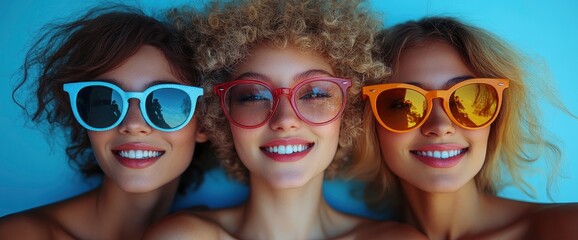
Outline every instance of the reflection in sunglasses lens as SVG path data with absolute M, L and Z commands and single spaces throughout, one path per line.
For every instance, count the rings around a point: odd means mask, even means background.
M 498 104 L 498 94 L 491 85 L 478 83 L 476 84 L 470 84 L 459 88 L 451 95 L 449 103 L 452 116 L 462 125 L 468 127 L 479 127 L 491 120 L 496 112 Z
M 336 117 L 340 110 L 344 98 L 340 87 L 336 83 L 328 81 L 315 81 L 301 86 L 294 94 L 295 105 L 299 114 L 309 122 L 317 123 L 321 123 L 329 121 Z
M 230 88 L 226 93 L 225 99 L 226 109 L 230 117 L 239 124 L 247 126 L 253 126 L 258 125 L 264 121 L 273 107 L 273 97 L 271 91 L 265 86 L 258 84 L 239 84 Z
M 175 128 L 183 124 L 187 119 L 191 111 L 191 102 L 186 92 L 178 89 L 166 88 L 153 91 L 146 97 L 146 109 L 149 120 L 156 126 L 162 129 L 170 129 Z
M 111 88 L 102 86 L 94 86 L 90 87 L 86 87 L 79 91 L 77 98 L 76 104 L 78 112 L 83 121 L 92 127 L 97 128 L 105 128 L 111 126 L 119 120 L 123 103 L 119 94 Z
M 111 88 L 103 86 L 90 86 L 82 89 L 78 92 L 76 104 L 77 109 L 80 116 L 85 123 L 94 128 L 107 128 L 114 125 L 119 121 L 124 103 L 119 93 Z M 146 114 L 150 121 L 157 127 L 163 129 L 172 129 L 180 126 L 186 121 L 192 109 L 192 103 L 187 93 L 179 89 L 163 88 L 152 92 L 147 96 L 145 104 L 146 108 Z
M 482 126 L 490 121 L 496 113 L 498 105 L 498 94 L 492 86 L 487 84 L 476 83 L 466 85 L 459 88 L 451 94 L 449 101 L 449 105 L 452 117 L 462 126 L 474 128 Z M 377 100 L 377 111 L 381 121 L 389 127 L 396 130 L 405 130 L 410 129 L 419 124 L 423 121 L 428 108 L 426 97 L 419 92 L 409 89 L 400 88 L 388 90 L 379 94 Z
M 225 93 L 224 98 L 224 108 L 231 120 L 243 126 L 251 127 L 261 125 L 273 114 L 273 110 L 280 99 L 274 99 L 282 96 L 274 96 L 270 88 L 263 84 L 257 83 L 240 83 L 230 87 Z M 327 122 L 334 119 L 340 112 L 343 104 L 344 98 L 341 88 L 337 83 L 325 80 L 313 81 L 299 86 L 291 91 L 292 103 L 298 117 L 306 121 L 314 124 Z
M 418 92 L 410 89 L 393 89 L 382 92 L 378 97 L 377 102 L 378 109 L 377 109 L 380 119 L 388 126 L 397 130 L 407 130 L 419 124 L 423 119 L 426 113 L 427 102 L 425 96 Z

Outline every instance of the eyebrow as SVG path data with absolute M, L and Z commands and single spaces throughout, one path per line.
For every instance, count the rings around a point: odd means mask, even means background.
M 324 75 L 332 77 L 334 75 L 324 70 L 318 69 L 312 69 L 307 71 L 306 71 L 297 75 L 295 78 L 296 80 L 299 79 L 305 79 L 320 75 Z
M 333 77 L 333 74 L 330 73 L 324 70 L 318 69 L 312 69 L 298 74 L 294 77 L 294 81 L 305 79 L 307 79 L 315 76 L 322 75 Z M 252 79 L 271 82 L 270 78 L 263 74 L 252 72 L 246 72 L 234 78 L 235 80 L 240 79 Z
M 252 79 L 264 81 L 269 81 L 270 83 L 270 79 L 266 76 L 265 75 L 253 72 L 245 72 L 234 78 L 233 78 L 234 80 L 243 79 Z
M 464 76 L 460 76 L 449 79 L 444 85 L 444 89 L 447 89 L 456 84 L 466 80 L 474 78 L 474 76 L 466 75 L 462 75 Z M 408 82 L 405 84 L 410 84 L 421 88 L 424 89 L 424 85 L 418 82 Z
M 168 80 L 154 80 L 152 81 L 147 83 L 144 88 L 143 91 L 153 86 L 161 84 L 183 84 L 181 83 Z M 125 85 L 124 87 L 121 83 L 114 79 L 110 79 L 103 78 L 99 79 L 95 79 L 94 81 L 101 81 L 110 83 L 115 85 L 119 87 L 124 90 Z
M 148 89 L 148 88 L 156 85 L 165 84 L 175 84 L 186 85 L 180 82 L 177 82 L 168 80 L 164 80 L 160 79 L 162 80 L 155 80 L 150 82 L 145 85 L 146 88 L 144 89 Z
M 445 85 L 446 88 L 449 88 L 454 85 L 463 81 L 474 78 L 474 76 L 466 75 L 462 76 L 455 77 L 447 81 Z

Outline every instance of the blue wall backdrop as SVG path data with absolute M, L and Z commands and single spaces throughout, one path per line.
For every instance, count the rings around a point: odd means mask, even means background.
M 68 0 L 42 1 L 21 0 L 17 1 L 0 1 L 0 130 L 3 138 L 0 145 L 0 216 L 57 201 L 86 191 L 94 187 L 98 182 L 85 180 L 69 167 L 64 154 L 64 137 L 57 135 L 47 136 L 24 116 L 22 110 L 12 102 L 11 93 L 15 83 L 22 74 L 18 71 L 27 50 L 42 26 L 55 20 L 65 20 L 100 2 Z M 375 0 L 370 3 L 375 11 L 382 13 L 386 26 L 425 16 L 438 15 L 450 15 L 487 29 L 502 37 L 531 57 L 547 64 L 560 98 L 574 114 L 578 114 L 578 83 L 575 72 L 578 68 L 578 31 L 575 27 L 578 23 L 578 2 L 571 0 L 561 0 L 554 2 L 532 0 L 488 1 L 466 0 L 459 1 L 441 0 Z M 563 151 L 564 163 L 556 185 L 552 189 L 553 200 L 548 198 L 546 180 L 549 167 L 539 161 L 535 166 L 537 170 L 525 176 L 536 190 L 536 198 L 531 198 L 518 189 L 511 187 L 505 189 L 499 194 L 505 197 L 527 201 L 546 202 L 578 202 L 578 139 L 578 121 L 543 103 L 543 107 L 545 127 L 558 139 L 558 144 Z M 175 208 L 198 204 L 206 204 L 212 207 L 221 207 L 239 203 L 247 195 L 247 189 L 239 184 L 228 181 L 221 170 L 208 172 L 205 183 L 199 190 L 178 199 Z M 334 206 L 349 212 L 366 214 L 362 204 L 347 197 L 349 189 L 357 186 L 340 182 L 327 182 L 325 193 Z M 151 14 L 181 3 L 196 4 L 200 2 L 179 0 L 168 3 L 150 0 L 135 0 L 122 3 L 141 6 Z

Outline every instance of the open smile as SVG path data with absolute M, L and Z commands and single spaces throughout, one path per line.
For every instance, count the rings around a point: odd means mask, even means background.
M 274 153 L 282 155 L 289 154 L 297 153 L 305 151 L 314 145 L 311 143 L 309 144 L 303 144 L 285 145 L 269 146 L 265 147 L 261 147 L 261 149 L 265 151 L 270 153 Z
M 424 157 L 428 157 L 441 159 L 445 159 L 454 157 L 464 153 L 467 152 L 468 148 L 462 148 L 464 149 L 445 150 L 441 151 L 435 150 L 437 151 L 418 151 L 420 150 L 409 151 L 413 154 Z
M 414 155 L 416 159 L 429 166 L 435 168 L 450 168 L 456 166 L 463 159 L 464 155 L 468 152 L 468 147 L 460 148 L 448 146 L 429 146 L 424 148 L 415 150 L 410 150 L 410 153 Z
M 315 144 L 302 139 L 283 139 L 281 140 L 277 140 L 271 141 L 261 146 L 260 145 L 260 150 L 267 156 L 271 159 L 278 162 L 291 162 L 298 161 L 306 156 L 313 148 Z
M 140 159 L 155 158 L 159 157 L 164 154 L 164 151 L 158 151 L 144 150 L 137 149 L 133 150 L 127 150 L 113 151 L 115 154 L 119 156 L 124 158 L 135 159 Z

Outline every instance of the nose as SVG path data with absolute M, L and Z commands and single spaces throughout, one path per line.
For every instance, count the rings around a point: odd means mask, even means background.
M 434 99 L 432 109 L 428 118 L 424 124 L 420 128 L 423 135 L 428 136 L 434 136 L 439 137 L 449 135 L 455 133 L 455 126 L 451 120 L 443 109 L 441 99 Z
M 128 111 L 125 117 L 117 129 L 123 134 L 138 135 L 146 135 L 151 133 L 152 127 L 148 125 L 144 119 L 139 107 L 139 101 L 135 99 L 129 99 L 129 106 Z
M 293 109 L 290 103 L 289 98 L 284 95 L 279 95 L 279 101 L 274 113 L 269 122 L 269 125 L 272 130 L 287 130 L 299 128 L 301 124 L 301 121 Z

